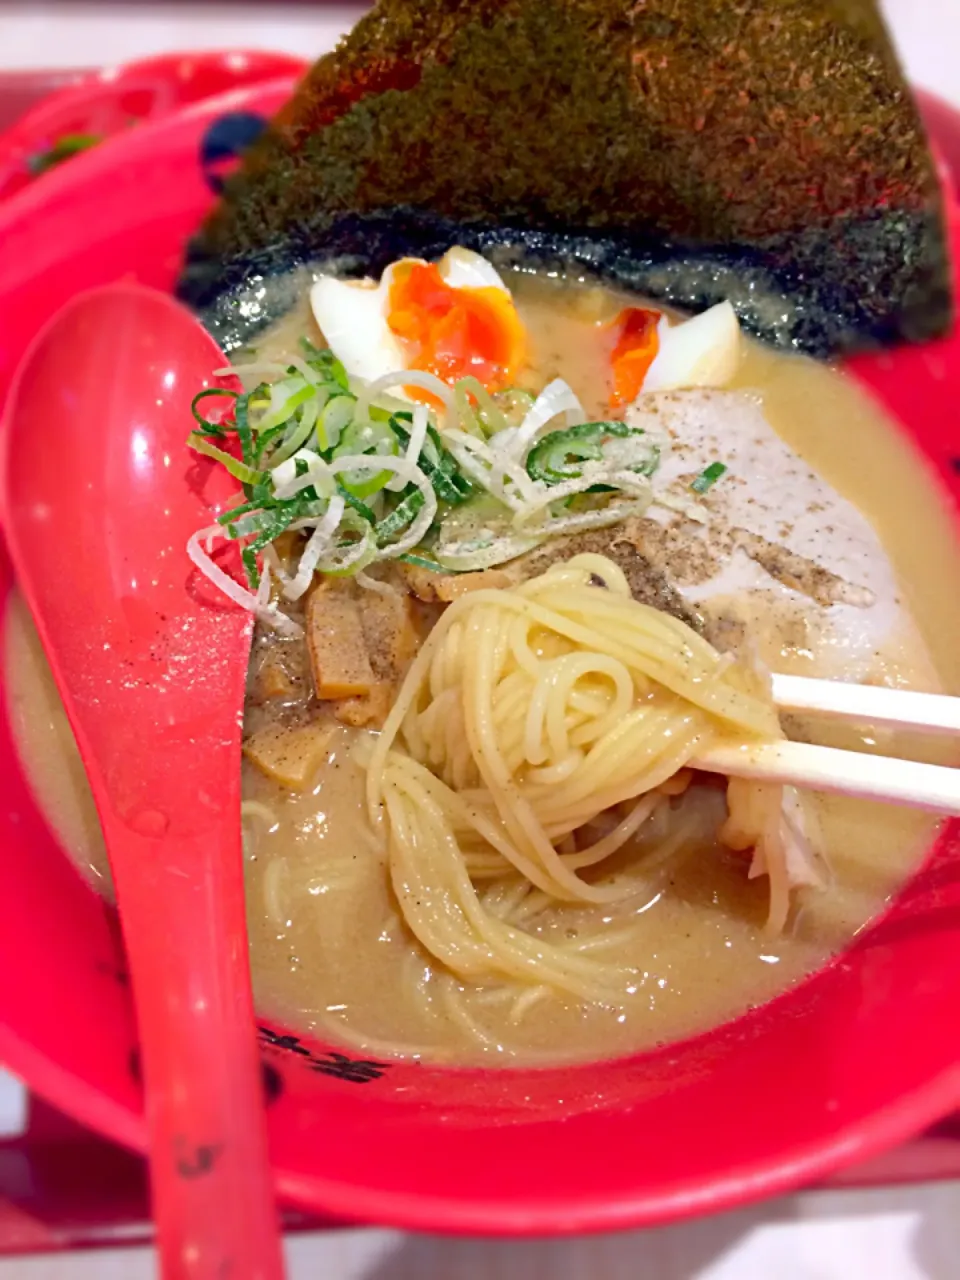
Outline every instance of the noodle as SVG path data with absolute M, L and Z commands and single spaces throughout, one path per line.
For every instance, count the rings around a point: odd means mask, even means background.
M 775 711 L 758 674 L 718 653 L 684 623 L 633 600 L 621 570 L 603 557 L 582 554 L 518 586 L 463 595 L 446 610 L 415 659 L 373 751 L 367 767 L 367 801 L 372 820 L 385 813 L 391 882 L 405 923 L 428 953 L 461 982 L 505 982 L 538 991 L 550 987 L 589 1002 L 614 1003 L 636 987 L 637 971 L 596 955 L 597 939 L 548 941 L 526 930 L 533 905 L 622 903 L 645 887 L 635 874 L 613 873 L 603 865 L 690 784 L 689 761 L 720 738 L 755 740 L 781 736 Z M 721 836 L 732 848 L 756 848 L 752 874 L 767 874 L 770 884 L 770 929 L 782 929 L 789 906 L 789 885 L 783 849 L 780 788 L 731 782 L 728 795 L 729 817 Z M 589 826 L 615 806 L 625 806 L 598 830 Z M 492 882 L 480 897 L 473 881 Z M 473 1021 L 460 1009 L 455 1016 L 462 1025 Z M 650 866 L 662 861 L 653 847 Z
M 283 927 L 285 920 L 285 915 L 281 902 L 281 890 L 280 881 L 284 878 L 286 871 L 286 859 L 281 857 L 271 861 L 264 876 L 263 886 L 264 902 L 268 917 L 279 927 Z

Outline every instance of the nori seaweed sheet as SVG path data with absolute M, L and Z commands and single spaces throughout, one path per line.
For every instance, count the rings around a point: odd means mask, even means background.
M 188 250 L 179 293 L 207 315 L 226 345 L 249 309 L 243 303 L 264 278 L 306 262 L 329 261 L 343 274 L 375 274 L 404 253 L 435 258 L 454 242 L 481 250 L 496 261 L 586 273 L 693 311 L 729 297 L 747 328 L 773 343 L 823 355 L 936 336 L 951 323 L 951 298 L 939 188 L 918 115 L 872 0 L 383 0 L 331 54 L 321 59 L 257 145 Z

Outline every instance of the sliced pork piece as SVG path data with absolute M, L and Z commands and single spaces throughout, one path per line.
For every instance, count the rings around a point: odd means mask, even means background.
M 652 522 L 630 519 L 617 526 L 554 539 L 505 566 L 515 583 L 543 574 L 555 563 L 568 560 L 579 554 L 600 554 L 613 560 L 623 572 L 634 599 L 671 614 L 698 631 L 704 631 L 704 620 L 699 611 L 688 602 L 671 582 L 668 563 L 659 555 L 649 554 L 643 536 L 644 525 L 657 529 Z
M 509 586 L 515 579 L 504 569 L 499 568 L 459 573 L 436 572 L 417 565 L 401 564 L 398 568 L 400 578 L 406 588 L 422 602 L 434 604 L 447 604 L 472 591 L 489 588 L 499 589 Z
M 853 680 L 894 680 L 901 657 L 913 672 L 930 670 L 919 636 L 900 602 L 896 577 L 873 528 L 857 508 L 817 475 L 771 428 L 756 397 L 743 392 L 691 391 L 642 396 L 626 413 L 629 424 L 649 431 L 665 443 L 661 465 L 652 482 L 658 499 L 645 521 L 631 522 L 642 553 L 662 570 L 685 601 L 705 613 L 709 632 L 717 643 L 729 648 L 746 638 L 773 669 L 808 667 L 819 674 Z M 690 486 L 717 462 L 727 469 L 701 494 Z
M 614 527 L 555 539 L 507 564 L 475 573 L 439 574 L 415 566 L 401 566 L 401 579 L 420 600 L 443 604 L 471 590 L 506 586 L 544 572 L 553 563 L 587 551 L 611 556 L 623 571 L 635 598 L 679 617 L 724 650 L 747 649 L 774 670 L 933 688 L 938 684 L 923 643 L 900 601 L 896 577 L 874 530 L 858 509 L 812 470 L 770 427 L 757 397 L 741 392 L 695 390 L 642 396 L 626 413 L 629 424 L 649 432 L 662 443 L 662 462 L 652 481 L 657 500 L 644 518 L 633 517 Z M 690 486 L 721 462 L 723 474 L 702 493 Z
M 655 522 L 632 518 L 613 528 L 585 532 L 551 539 L 542 546 L 498 568 L 466 573 L 436 573 L 418 566 L 402 566 L 402 577 L 410 591 L 422 601 L 448 603 L 471 591 L 504 588 L 540 575 L 557 562 L 564 562 L 579 554 L 599 554 L 612 559 L 624 574 L 634 598 L 671 614 L 701 632 L 705 629 L 704 619 L 696 608 L 689 604 L 668 578 L 663 532 Z

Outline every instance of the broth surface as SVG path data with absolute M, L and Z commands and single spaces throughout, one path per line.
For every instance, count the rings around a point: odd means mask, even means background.
M 519 1004 L 505 998 L 502 987 L 472 988 L 452 1000 L 455 980 L 441 973 L 406 931 L 393 901 L 379 837 L 368 826 L 362 792 L 363 731 L 332 727 L 327 759 L 303 793 L 289 793 L 245 761 L 243 783 L 249 926 L 256 1001 L 260 1014 L 301 1033 L 382 1053 L 400 1050 L 434 1060 L 534 1063 L 601 1058 L 648 1047 L 706 1029 L 774 996 L 834 955 L 889 899 L 929 845 L 938 824 L 927 815 L 879 804 L 818 796 L 816 803 L 833 881 L 827 891 L 801 890 L 787 933 L 773 942 L 762 934 L 768 896 L 764 881 L 747 881 L 743 858 L 719 847 L 714 835 L 723 813 L 722 790 L 697 786 L 675 808 L 670 825 L 680 856 L 647 871 L 643 896 L 611 908 L 554 907 L 534 918 L 529 929 L 547 938 L 574 931 L 641 972 L 636 987 L 617 1007 L 585 1006 L 540 988 Z M 873 523 L 903 585 L 905 601 L 928 648 L 899 644 L 880 657 L 877 674 L 899 682 L 960 692 L 960 657 L 952 640 L 960 629 L 960 560 L 948 513 L 922 461 L 863 391 L 832 369 L 747 343 L 737 385 L 757 393 L 776 432 Z M 73 745 L 25 610 L 15 602 L 7 619 L 6 662 L 17 739 L 39 800 L 68 853 L 101 888 L 105 882 L 103 850 Z M 608 392 L 602 322 L 631 300 L 596 287 L 518 275 L 508 280 L 532 342 L 531 390 L 560 375 L 573 386 L 588 412 L 605 415 Z M 320 338 L 303 305 L 255 344 L 265 354 L 293 348 L 300 333 Z M 817 728 L 818 741 L 893 751 L 895 736 Z M 809 670 L 809 654 L 764 654 L 780 670 Z M 919 758 L 944 759 L 942 746 L 912 741 L 909 750 Z M 640 916 L 643 924 L 623 944 L 617 932 Z M 663 832 L 654 832 L 628 856 L 639 858 Z

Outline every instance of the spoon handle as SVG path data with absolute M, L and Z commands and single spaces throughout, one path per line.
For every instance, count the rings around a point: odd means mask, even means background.
M 247 949 L 239 824 L 215 824 L 207 835 L 170 838 L 163 814 L 147 812 L 135 820 L 140 832 L 114 816 L 101 814 L 119 903 L 138 1020 L 150 1142 L 153 1205 L 163 1280 L 279 1280 L 283 1275 L 281 1247 L 267 1150 L 261 1067 L 256 1041 Z

